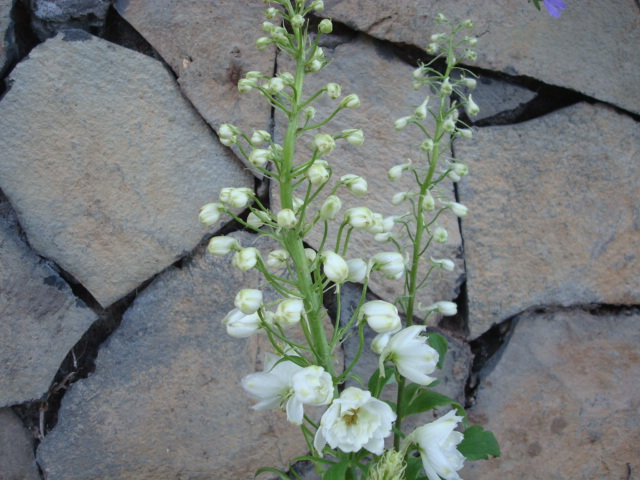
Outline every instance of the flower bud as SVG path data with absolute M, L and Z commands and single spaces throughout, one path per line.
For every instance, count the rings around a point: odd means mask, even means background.
M 263 218 L 267 215 L 262 212 L 258 213 L 252 211 L 249 214 L 246 221 L 249 226 L 258 229 L 262 226 L 263 226 L 265 222 L 265 218 Z
M 462 24 L 464 27 L 469 29 L 473 28 L 473 21 L 470 19 L 466 19 Z
M 469 94 L 468 99 L 466 106 L 466 111 L 469 116 L 474 116 L 478 115 L 479 111 L 479 108 L 477 104 L 472 100 L 472 96 L 470 95 Z
M 327 168 L 328 164 L 326 161 L 320 160 L 316 160 L 307 171 L 307 177 L 310 183 L 315 186 L 323 184 L 327 182 L 330 178 L 330 174 Z
M 426 139 L 421 143 L 420 148 L 425 152 L 432 152 L 434 147 L 434 141 L 430 139 Z
M 448 232 L 442 227 L 439 226 L 434 229 L 433 236 L 434 240 L 438 243 L 446 243 L 448 240 Z
M 236 252 L 232 260 L 232 265 L 239 270 L 246 271 L 254 267 L 257 263 L 259 256 L 259 251 L 254 247 L 247 247 L 249 248 L 244 248 Z
M 234 300 L 234 304 L 243 314 L 248 315 L 255 314 L 263 304 L 263 296 L 262 291 L 255 289 L 243 289 L 239 291 Z
M 322 61 L 318 59 L 314 59 L 309 62 L 308 63 L 305 68 L 305 71 L 311 73 L 319 71 L 323 67 L 325 63 Z
M 361 104 L 359 97 L 355 94 L 351 94 L 342 99 L 340 103 L 340 108 L 348 108 L 350 109 L 359 107 Z
M 422 201 L 422 208 L 427 211 L 433 211 L 435 208 L 435 201 L 432 195 L 428 192 L 427 192 L 423 198 Z
M 431 256 L 430 260 L 433 265 L 446 271 L 451 272 L 455 269 L 455 265 L 453 261 L 449 259 L 435 259 Z
M 429 97 L 427 97 L 423 103 L 418 107 L 416 109 L 414 113 L 414 117 L 419 120 L 424 120 L 427 116 L 427 106 L 429 101 Z
M 275 8 L 271 7 L 265 11 L 265 15 L 267 19 L 273 19 L 277 16 L 279 12 L 280 11 Z
M 289 255 L 287 251 L 282 249 L 278 249 L 271 251 L 268 255 L 266 260 L 266 264 L 269 268 L 276 269 L 282 268 L 286 266 L 286 262 L 289 260 Z
M 330 195 L 325 201 L 322 206 L 320 210 L 320 219 L 325 220 L 334 220 L 337 214 L 340 210 L 342 206 L 342 203 L 339 197 L 335 195 Z
M 303 16 L 299 14 L 295 14 L 291 19 L 290 22 L 292 27 L 296 29 L 297 29 L 301 28 L 304 24 L 305 21 Z
M 222 144 L 226 146 L 230 146 L 236 143 L 237 139 L 236 135 L 238 132 L 237 128 L 231 125 L 227 124 L 223 124 L 219 126 L 218 135 Z
M 344 213 L 345 222 L 349 224 L 353 228 L 365 230 L 371 227 L 374 223 L 373 214 L 369 208 L 365 207 L 356 207 L 348 210 Z
M 234 309 L 228 313 L 226 317 L 221 322 L 226 325 L 227 333 L 231 336 L 237 338 L 248 338 L 260 329 L 260 319 L 257 313 L 254 313 L 250 315 L 245 315 L 238 309 Z
M 308 121 L 314 118 L 316 113 L 316 109 L 314 107 L 310 106 L 304 109 L 303 112 L 302 112 L 307 121 Z
M 328 34 L 332 32 L 333 26 L 331 20 L 327 19 L 325 19 L 320 22 L 318 29 L 319 33 Z
M 444 316 L 454 316 L 457 312 L 457 306 L 455 303 L 448 301 L 439 301 L 425 308 L 428 310 L 440 313 Z
M 475 37 L 466 37 L 466 40 L 468 44 L 470 47 L 474 47 L 477 45 L 478 39 Z
M 240 79 L 238 83 L 238 89 L 240 93 L 246 93 L 250 91 L 257 86 L 255 80 L 249 79 L 243 78 L 245 79 Z
M 399 131 L 405 128 L 409 122 L 413 120 L 415 118 L 412 116 L 406 116 L 396 120 L 394 123 L 394 128 Z
M 397 331 L 401 328 L 401 322 L 397 309 L 393 304 L 380 300 L 375 300 L 364 303 L 359 311 L 359 321 L 365 320 L 372 329 L 377 333 L 389 333 Z
M 289 299 L 286 299 L 279 303 L 275 313 L 274 321 L 284 329 L 294 326 L 300 322 L 304 306 L 302 299 L 296 298 Z
M 461 217 L 466 217 L 468 213 L 468 208 L 465 206 L 459 203 L 455 202 L 442 202 L 445 206 L 451 210 L 456 216 Z
M 249 163 L 254 166 L 259 167 L 263 167 L 270 159 L 270 151 L 265 149 L 254 149 L 249 156 Z
M 339 255 L 331 251 L 324 251 L 321 255 L 323 261 L 324 271 L 327 278 L 335 283 L 340 284 L 344 283 L 347 279 L 349 275 L 349 269 L 345 260 Z
M 457 182 L 461 180 L 461 177 L 454 171 L 452 170 L 447 173 L 447 177 L 453 182 Z
M 456 174 L 462 177 L 462 176 L 466 176 L 468 173 L 468 168 L 465 164 L 459 163 L 455 163 L 451 165 L 451 167 Z
M 347 265 L 349 270 L 347 281 L 352 282 L 358 283 L 363 281 L 367 273 L 367 264 L 364 260 L 360 258 L 356 258 L 347 261 Z
M 304 251 L 305 256 L 309 264 L 313 263 L 316 258 L 317 254 L 313 249 L 309 248 L 305 248 Z
M 294 196 L 292 200 L 292 209 L 294 213 L 298 213 L 300 210 L 304 205 L 304 201 L 301 197 Z
M 314 136 L 313 143 L 316 148 L 323 154 L 330 154 L 335 147 L 335 142 L 332 136 L 327 134 L 318 134 Z
M 251 143 L 257 145 L 261 144 L 270 140 L 271 136 L 267 131 L 263 130 L 254 130 L 251 139 Z
M 381 354 L 384 349 L 388 343 L 391 337 L 390 333 L 380 333 L 372 340 L 371 347 L 372 351 L 377 354 Z
M 298 221 L 293 210 L 289 209 L 281 209 L 277 214 L 277 220 L 278 226 L 284 229 L 292 229 L 296 225 Z
M 360 129 L 348 129 L 342 131 L 342 135 L 345 135 L 345 140 L 350 144 L 355 146 L 359 146 L 363 144 L 364 138 L 363 131 Z
M 332 99 L 336 99 L 340 97 L 341 93 L 341 86 L 336 83 L 328 83 L 325 88 L 326 88 L 326 92 L 328 97 Z
M 245 207 L 249 202 L 252 195 L 253 197 L 253 190 L 249 188 L 232 188 L 226 187 L 221 190 L 219 198 L 221 202 L 226 203 L 234 207 L 239 208 Z
M 438 13 L 436 16 L 436 20 L 438 23 L 442 23 L 447 21 L 447 19 L 442 13 Z
M 429 43 L 425 49 L 428 54 L 433 55 L 438 52 L 439 46 L 437 43 Z
M 378 213 L 373 213 L 373 224 L 368 228 L 365 230 L 369 233 L 374 234 L 382 233 L 384 231 L 384 227 L 382 214 Z
M 238 250 L 242 247 L 236 238 L 225 236 L 217 236 L 210 239 L 207 250 L 211 255 L 218 256 L 222 256 L 227 254 L 234 250 Z
M 471 78 L 464 78 L 464 83 L 467 88 L 472 89 L 476 88 L 477 84 L 477 82 L 475 79 Z
M 452 118 L 448 117 L 449 118 L 446 118 L 443 124 L 443 130 L 447 133 L 453 133 L 455 130 L 455 122 Z
M 391 201 L 392 205 L 398 205 L 406 200 L 409 196 L 410 192 L 399 192 L 395 194 L 394 194 Z
M 341 177 L 341 182 L 356 196 L 362 196 L 366 194 L 368 189 L 367 183 L 365 179 L 359 176 L 351 174 L 348 174 Z
M 271 33 L 275 27 L 275 26 L 273 23 L 266 21 L 262 23 L 262 31 L 265 33 Z
M 273 40 L 267 37 L 261 37 L 256 41 L 256 45 L 258 49 L 258 50 L 262 51 L 266 50 L 273 41 Z
M 477 59 L 477 52 L 472 50 L 467 50 L 465 53 L 465 58 L 471 61 L 476 61 Z
M 423 80 L 426 74 L 426 71 L 424 67 L 421 66 L 419 67 L 413 71 L 412 75 L 415 81 L 416 80 Z
M 451 95 L 451 94 L 453 90 L 452 86 L 449 81 L 449 80 L 448 76 L 441 84 L 441 86 L 440 90 L 441 96 L 446 96 Z
M 397 165 L 388 170 L 387 175 L 389 181 L 393 182 L 401 177 L 402 173 L 408 169 L 412 162 L 411 159 L 407 158 L 407 163 Z
M 310 6 L 312 9 L 318 12 L 323 11 L 324 9 L 324 2 L 321 0 L 315 0 Z
M 225 211 L 225 207 L 220 203 L 208 203 L 200 208 L 199 216 L 200 222 L 207 226 L 215 224 L 219 219 L 221 213 Z
M 462 129 L 458 129 L 457 133 L 462 137 L 466 139 L 471 139 L 473 135 L 473 133 L 471 129 L 468 129 L 464 128 Z
M 278 77 L 274 77 L 269 80 L 266 85 L 265 88 L 270 94 L 274 95 L 278 93 L 284 89 L 285 85 L 283 79 Z
M 405 271 L 405 265 L 404 258 L 400 252 L 381 252 L 373 256 L 370 261 L 372 271 L 380 271 L 386 278 L 393 279 L 397 279 L 401 277 Z
M 390 241 L 394 236 L 392 232 L 383 232 L 374 235 L 374 241 L 378 243 L 384 243 Z

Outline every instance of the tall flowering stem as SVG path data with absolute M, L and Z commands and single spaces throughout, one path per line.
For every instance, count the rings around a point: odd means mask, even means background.
M 451 158 L 443 170 L 441 150 L 457 136 L 470 136 L 472 132 L 458 121 L 457 108 L 464 105 L 469 112 L 475 108 L 470 96 L 464 99 L 459 88 L 464 80 L 452 78 L 457 63 L 450 58 L 463 45 L 452 40 L 463 26 L 453 27 L 443 16 L 438 22 L 452 27 L 450 35 L 438 35 L 432 42 L 436 50 L 446 46 L 447 67 L 442 75 L 429 65 L 421 65 L 414 75 L 414 87 L 428 85 L 440 92 L 437 108 L 430 107 L 428 99 L 409 116 L 395 122 L 398 130 L 414 123 L 427 137 L 420 147 L 427 165 L 400 164 L 389 171 L 390 180 L 410 170 L 416 178 L 417 190 L 398 200 L 412 202 L 412 218 L 386 217 L 363 206 L 351 207 L 340 216 L 343 193 L 362 198 L 368 191 L 366 179 L 353 174 L 344 174 L 329 192 L 328 186 L 333 174 L 329 157 L 339 141 L 356 148 L 364 142 L 363 130 L 353 128 L 327 134 L 335 116 L 360 106 L 360 98 L 354 93 L 343 95 L 340 85 L 331 81 L 310 96 L 304 92 L 305 76 L 323 71 L 328 64 L 318 40 L 333 29 L 330 19 L 321 20 L 314 36 L 309 34 L 308 13 L 323 11 L 323 0 L 265 0 L 267 21 L 261 27 L 266 34 L 255 42 L 261 51 L 273 44 L 295 62 L 295 72 L 279 72 L 275 77 L 251 70 L 237 84 L 241 93 L 258 93 L 287 123 L 281 144 L 265 130 L 254 130 L 250 136 L 234 125 L 222 124 L 217 131 L 222 145 L 229 146 L 279 189 L 279 210 L 261 203 L 250 188 L 223 187 L 218 200 L 201 207 L 200 220 L 210 226 L 227 214 L 249 230 L 272 239 L 278 247 L 267 254 L 254 247 L 244 247 L 234 237 L 218 236 L 211 239 L 207 250 L 214 256 L 232 255 L 232 265 L 242 271 L 257 269 L 266 281 L 239 291 L 233 301 L 235 307 L 222 320 L 228 334 L 239 339 L 265 333 L 274 350 L 265 356 L 264 371 L 247 374 L 240 384 L 256 402 L 252 408 L 259 411 L 281 408 L 290 422 L 299 426 L 311 455 L 300 458 L 313 460 L 325 479 L 416 479 L 423 468 L 430 480 L 461 468 L 465 449 L 462 433 L 453 431 L 460 421 L 466 426 L 465 416 L 448 416 L 439 423 L 407 435 L 396 434 L 395 449 L 385 450 L 385 439 L 401 430 L 403 417 L 449 404 L 462 412 L 459 404 L 443 395 L 433 397 L 426 387 L 437 379 L 430 376 L 439 366 L 445 349 L 432 347 L 422 324 L 413 325 L 415 312 L 453 314 L 456 305 L 443 300 L 423 309 L 414 298 L 434 269 L 453 270 L 451 259 L 433 260 L 426 278 L 420 278 L 420 259 L 432 241 L 444 242 L 448 233 L 434 223 L 443 211 L 449 209 L 457 215 L 466 214 L 466 207 L 448 200 L 437 187 L 444 178 L 461 178 L 466 168 Z M 367 285 L 372 274 L 398 281 L 405 280 L 405 293 L 395 304 L 381 300 L 366 301 Z M 349 242 L 355 229 L 371 234 L 376 241 L 397 246 L 399 251 L 381 251 L 368 258 L 349 258 Z M 352 373 L 365 347 L 366 327 L 379 334 L 370 346 L 379 356 L 379 367 L 367 383 Z M 362 284 L 360 300 L 349 318 L 340 318 L 341 287 L 346 281 Z M 359 340 L 354 359 L 339 372 L 335 365 L 335 351 L 354 333 Z M 338 308 L 331 336 L 325 332 L 323 298 L 328 291 L 334 294 Z M 384 388 L 395 375 L 399 385 L 398 403 L 394 406 L 380 399 Z M 318 121 L 313 104 L 324 96 L 336 103 L 333 111 Z M 318 252 L 305 247 L 304 238 L 312 229 L 320 229 L 322 240 Z M 432 134 L 421 123 L 430 113 L 437 121 Z M 499 453 L 491 434 L 490 448 L 480 449 L 485 456 Z M 257 472 L 277 473 L 280 478 L 291 478 L 283 472 L 265 466 Z M 325 410 L 318 422 L 308 413 L 319 407 Z M 305 340 L 293 339 L 292 329 L 301 330 Z M 329 245 L 329 229 L 336 229 L 335 244 Z M 477 450 L 478 434 L 474 433 L 468 440 Z M 406 315 L 406 328 L 402 324 L 398 304 Z M 446 440 L 447 451 L 440 452 L 440 440 Z M 262 294 L 265 283 L 272 287 L 269 295 Z M 422 465 L 413 454 L 416 449 L 422 455 Z M 249 209 L 247 217 L 238 214 L 239 209 Z M 408 269 L 404 258 L 407 251 L 411 259 Z M 450 103 L 453 91 L 461 98 Z M 393 232 L 397 223 L 405 232 Z M 302 142 L 309 150 L 296 150 Z M 430 431 L 438 434 L 436 441 L 430 438 Z

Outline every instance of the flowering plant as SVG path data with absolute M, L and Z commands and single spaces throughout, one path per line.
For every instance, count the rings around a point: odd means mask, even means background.
M 300 458 L 313 461 L 324 479 L 456 479 L 464 461 L 500 455 L 494 435 L 478 427 L 469 427 L 464 409 L 456 401 L 426 388 L 438 381 L 432 375 L 442 365 L 447 346 L 443 336 L 425 332 L 425 319 L 434 314 L 455 315 L 457 304 L 443 300 L 425 307 L 416 302 L 416 292 L 427 284 L 433 272 L 450 272 L 455 268 L 452 260 L 428 258 L 424 255 L 433 243 L 447 243 L 448 232 L 436 221 L 449 212 L 460 218 L 467 215 L 467 207 L 449 199 L 439 184 L 447 179 L 456 182 L 469 171 L 465 165 L 445 155 L 454 139 L 471 139 L 472 131 L 458 115 L 462 107 L 470 117 L 478 113 L 478 107 L 467 92 L 477 84 L 473 74 L 459 65 L 461 60 L 474 61 L 476 38 L 462 33 L 473 26 L 469 20 L 457 25 L 439 14 L 435 21 L 449 32 L 433 34 L 426 51 L 434 57 L 429 64 L 420 64 L 413 74 L 413 88 L 428 87 L 430 94 L 411 114 L 394 121 L 395 129 L 415 128 L 423 137 L 416 150 L 419 159 L 390 167 L 388 177 L 391 182 L 405 174 L 415 177 L 415 189 L 394 195 L 391 203 L 407 205 L 407 215 L 385 217 L 362 205 L 346 210 L 340 219 L 342 191 L 359 198 L 367 193 L 367 180 L 354 174 L 343 175 L 329 192 L 328 184 L 334 172 L 328 159 L 339 141 L 357 147 L 365 141 L 362 129 L 350 129 L 325 134 L 325 127 L 339 112 L 360 107 L 361 99 L 354 93 L 343 95 L 339 84 L 330 81 L 309 96 L 304 92 L 304 77 L 324 70 L 328 64 L 319 39 L 333 30 L 332 21 L 322 20 L 312 35 L 307 14 L 324 9 L 322 0 L 264 0 L 269 6 L 262 29 L 267 35 L 256 40 L 261 51 L 273 44 L 295 62 L 295 71 L 269 75 L 252 70 L 237 85 L 242 93 L 256 92 L 286 119 L 286 130 L 280 144 L 266 130 L 255 130 L 250 136 L 234 125 L 222 124 L 217 132 L 223 144 L 235 149 L 255 170 L 278 186 L 279 209 L 264 205 L 251 189 L 229 187 L 221 190 L 219 201 L 202 206 L 199 217 L 206 226 L 216 223 L 222 214 L 228 214 L 250 231 L 272 238 L 279 247 L 267 253 L 242 245 L 231 236 L 212 237 L 207 250 L 216 257 L 233 253 L 232 265 L 240 270 L 258 269 L 279 299 L 267 302 L 260 288 L 245 288 L 236 294 L 233 310 L 222 320 L 231 336 L 242 338 L 264 332 L 275 351 L 266 355 L 263 372 L 251 373 L 242 379 L 242 387 L 257 401 L 254 410 L 285 409 L 288 421 L 299 426 L 312 455 Z M 323 297 L 329 291 L 334 293 L 339 304 L 344 282 L 361 282 L 363 295 L 349 319 L 333 318 L 333 332 L 325 331 Z M 393 303 L 381 300 L 365 301 L 370 275 L 379 275 L 395 281 L 404 281 L 404 294 Z M 366 382 L 351 373 L 363 350 L 365 327 L 378 333 L 370 347 L 379 357 L 379 367 Z M 346 258 L 353 230 L 365 231 L 390 249 L 366 258 Z M 437 420 L 405 434 L 401 427 L 408 416 L 448 406 L 454 409 Z M 356 358 L 342 369 L 336 368 L 335 354 L 347 337 L 354 334 L 360 339 Z M 332 113 L 320 121 L 313 103 L 324 95 L 337 103 Z M 318 252 L 304 247 L 304 237 L 313 229 L 321 229 L 323 240 Z M 383 389 L 397 381 L 397 397 L 394 403 L 381 400 Z M 325 407 L 318 423 L 305 411 Z M 328 245 L 328 231 L 335 226 L 338 234 L 335 245 Z M 291 479 L 283 472 L 266 466 L 258 471 L 276 473 L 280 478 Z M 303 141 L 310 149 L 303 161 L 297 146 Z M 426 128 L 427 117 L 436 121 L 434 130 Z M 294 340 L 293 330 L 301 331 L 304 341 Z M 249 209 L 246 217 L 236 214 L 238 208 Z M 347 379 L 355 379 L 358 386 L 345 386 Z

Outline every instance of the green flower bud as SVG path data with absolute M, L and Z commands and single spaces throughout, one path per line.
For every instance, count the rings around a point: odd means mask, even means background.
M 328 34 L 332 32 L 333 26 L 331 20 L 327 19 L 325 19 L 320 22 L 318 29 L 319 33 Z

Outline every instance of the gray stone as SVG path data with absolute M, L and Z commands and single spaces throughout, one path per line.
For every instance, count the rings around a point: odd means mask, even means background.
M 396 119 L 413 113 L 412 105 L 420 105 L 427 93 L 414 91 L 412 87 L 411 67 L 396 58 L 392 51 L 379 42 L 360 36 L 352 42 L 340 45 L 333 51 L 328 50 L 324 53 L 332 63 L 319 73 L 305 77 L 305 95 L 310 96 L 329 82 L 335 82 L 342 86 L 343 97 L 354 92 L 361 98 L 361 106 L 355 110 L 344 109 L 326 126 L 319 128 L 321 133 L 336 133 L 349 128 L 362 128 L 366 141 L 360 146 L 351 146 L 344 140 L 337 141 L 335 151 L 323 157 L 333 169 L 333 176 L 328 185 L 327 192 L 346 174 L 355 174 L 364 177 L 368 183 L 369 194 L 356 198 L 343 186 L 336 192 L 344 204 L 336 222 L 330 222 L 330 231 L 326 245 L 335 245 L 339 225 L 347 208 L 365 206 L 386 216 L 407 214 L 411 207 L 409 201 L 397 206 L 390 205 L 392 196 L 398 192 L 418 189 L 413 176 L 407 172 L 395 183 L 388 182 L 387 173 L 389 168 L 406 162 L 407 157 L 413 158 L 415 166 L 421 162 L 419 150 L 412 148 L 426 138 L 414 127 L 397 132 L 393 125 Z M 452 215 L 445 213 L 440 218 L 440 224 L 449 231 L 449 244 L 435 244 L 423 258 L 421 273 L 426 274 L 428 257 L 450 258 L 456 262 L 456 272 L 450 274 L 421 291 L 421 302 L 425 305 L 441 300 L 452 300 L 463 278 L 461 252 L 462 248 L 457 219 Z M 363 258 L 367 260 L 376 252 L 397 250 L 391 243 L 377 244 L 370 233 L 354 230 L 350 240 L 347 258 Z M 380 298 L 392 302 L 403 293 L 404 280 L 387 280 L 375 271 L 371 276 L 369 287 Z M 314 122 L 320 122 L 335 109 L 339 102 L 323 96 L 314 106 L 318 112 Z M 322 240 L 323 230 L 321 223 L 306 236 L 306 241 L 314 248 L 319 248 Z M 311 142 L 311 134 L 301 137 L 296 158 L 301 163 L 311 154 L 306 144 Z M 274 181 L 272 192 L 272 206 L 279 208 L 278 191 Z M 453 197 L 452 183 L 443 182 L 439 185 L 444 192 Z M 282 57 L 278 63 L 287 71 L 292 71 L 293 66 Z M 276 116 L 277 133 L 284 130 L 283 116 Z M 319 208 L 328 194 L 319 196 L 315 208 Z M 304 198 L 303 187 L 296 195 Z
M 241 4 L 235 0 L 219 0 L 215 2 L 186 2 L 179 0 L 116 0 L 115 5 L 118 11 L 160 54 L 176 74 L 181 89 L 209 124 L 217 129 L 221 123 L 230 123 L 250 132 L 250 128 L 270 130 L 270 106 L 257 98 L 257 93 L 242 96 L 237 89 L 237 84 L 246 72 L 257 70 L 272 75 L 275 62 L 275 48 L 270 48 L 263 52 L 258 51 L 255 42 L 262 34 L 261 25 L 265 18 L 262 13 L 266 7 L 262 2 L 245 2 Z
M 47 265 L 42 261 L 19 239 L 16 229 L 7 213 L 7 204 L 3 202 L 0 206 L 0 266 L 0 373 L 0 407 L 38 399 L 46 393 L 63 359 L 96 318 L 92 311 L 76 298 L 67 284 Z
M 468 280 L 470 338 L 475 338 L 496 324 L 532 306 L 598 303 L 633 305 L 640 303 L 640 212 L 637 201 L 640 196 L 640 169 L 637 156 L 640 134 L 637 122 L 602 105 L 579 104 L 522 124 L 480 129 L 473 142 L 455 144 L 457 156 L 470 166 L 470 176 L 459 184 L 460 200 L 473 212 L 462 222 Z
M 0 479 L 5 480 L 38 480 L 41 478 L 37 468 L 33 451 L 33 438 L 10 408 L 4 408 L 0 410 Z
M 638 346 L 640 342 L 639 317 L 637 312 L 630 314 L 596 314 L 578 311 L 539 314 L 527 314 L 519 317 L 512 336 L 477 392 L 477 403 L 468 411 L 471 423 L 477 423 L 494 432 L 501 447 L 502 457 L 486 461 L 470 462 L 460 473 L 461 477 L 482 480 L 510 478 L 573 480 L 581 478 L 623 480 L 637 477 L 640 470 L 640 385 L 636 380 L 640 365 Z
M 529 89 L 499 80 L 481 76 L 477 81 L 477 86 L 474 90 L 466 92 L 471 94 L 474 102 L 479 106 L 480 110 L 479 114 L 471 119 L 473 122 L 511 113 L 516 113 L 536 97 L 535 93 Z
M 29 0 L 32 14 L 32 28 L 41 41 L 55 36 L 61 29 L 81 29 L 95 34 L 103 30 L 108 10 L 111 3 L 109 0 Z
M 0 153 L 0 186 L 15 208 L 32 246 L 38 253 L 54 261 L 86 287 L 103 306 L 111 304 L 194 248 L 207 231 L 198 221 L 198 211 L 201 205 L 216 199 L 219 189 L 224 186 L 252 187 L 254 181 L 219 143 L 215 135 L 179 92 L 171 76 L 158 61 L 91 36 L 80 30 L 68 30 L 33 50 L 28 59 L 19 64 L 11 75 L 13 85 L 0 104 L 0 129 L 3 133 L 3 147 Z
M 432 34 L 440 31 L 435 24 L 435 14 L 442 13 L 452 20 L 473 19 L 474 30 L 479 37 L 477 65 L 485 69 L 499 71 L 515 76 L 528 76 L 552 85 L 566 87 L 640 114 L 640 68 L 640 51 L 637 47 L 640 43 L 640 11 L 634 2 L 626 0 L 603 2 L 599 0 L 585 0 L 576 5 L 569 2 L 560 19 L 550 17 L 545 11 L 537 12 L 531 4 L 501 0 L 489 2 L 389 2 L 385 0 L 351 0 L 335 1 L 327 0 L 322 15 L 339 21 L 375 37 L 395 42 L 415 45 L 424 48 Z
M 164 272 L 140 295 L 124 316 L 121 326 L 101 349 L 93 376 L 76 383 L 63 399 L 58 424 L 38 448 L 38 459 L 50 480 L 83 479 L 90 470 L 93 478 L 112 479 L 134 478 L 138 480 L 167 478 L 213 479 L 251 479 L 256 469 L 264 465 L 286 469 L 289 461 L 296 456 L 308 453 L 298 427 L 289 424 L 282 411 L 256 412 L 249 408 L 254 403 L 242 389 L 239 382 L 247 374 L 260 370 L 268 342 L 265 336 L 257 335 L 247 339 L 236 339 L 227 335 L 221 320 L 233 306 L 233 297 L 242 288 L 258 288 L 263 281 L 258 271 L 239 272 L 230 266 L 230 257 L 214 258 L 208 255 L 196 257 L 181 269 L 173 267 Z M 272 241 L 245 234 L 235 234 L 244 246 L 256 246 L 265 253 L 275 246 Z M 320 413 L 320 408 L 309 407 L 309 414 Z
M 14 59 L 16 54 L 15 37 L 13 27 L 13 23 L 11 17 L 11 13 L 15 0 L 0 0 L 0 75 L 1 78 L 4 74 L 6 69 Z

